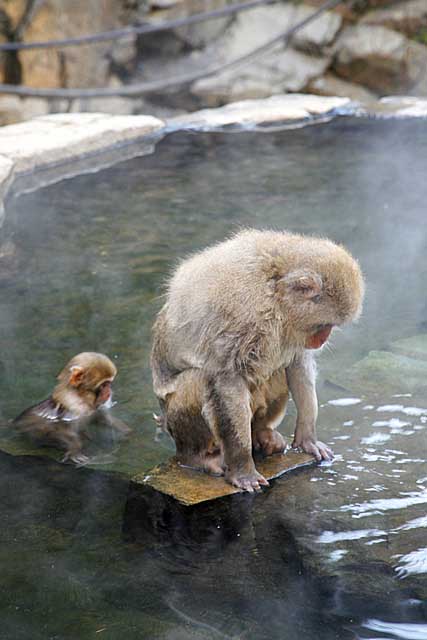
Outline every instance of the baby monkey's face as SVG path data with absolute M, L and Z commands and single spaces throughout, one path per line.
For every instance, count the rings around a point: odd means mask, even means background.
M 105 408 L 111 408 L 112 404 L 112 386 L 113 378 L 104 381 L 97 387 L 96 392 L 96 397 L 95 404 L 96 408 L 104 407 Z

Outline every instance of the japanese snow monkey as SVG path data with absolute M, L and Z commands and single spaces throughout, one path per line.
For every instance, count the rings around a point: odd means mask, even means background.
M 267 455 L 285 450 L 285 441 L 276 429 L 284 416 L 290 390 L 297 409 L 296 427 L 292 446 L 313 455 L 318 461 L 332 459 L 332 450 L 316 437 L 316 423 L 318 410 L 315 386 L 315 351 L 326 343 L 334 327 L 357 319 L 361 312 L 364 289 L 363 277 L 357 261 L 342 247 L 329 240 L 283 232 L 246 230 L 184 260 L 169 280 L 165 303 L 154 324 L 151 360 L 154 388 L 163 413 L 157 420 L 175 441 L 177 459 L 182 464 L 224 476 L 230 484 L 247 491 L 257 490 L 268 482 L 255 468 L 252 451 L 259 450 Z
M 110 415 L 108 410 L 112 405 L 112 383 L 118 370 L 108 357 L 103 354 L 94 352 L 82 352 L 71 359 L 57 377 L 58 383 L 47 399 L 23 411 L 14 421 L 14 426 L 37 444 L 51 446 L 65 450 L 63 461 L 69 460 L 81 465 L 90 460 L 82 451 L 83 447 L 84 430 L 92 420 L 97 420 L 124 434 L 130 433 L 131 429 L 120 420 Z

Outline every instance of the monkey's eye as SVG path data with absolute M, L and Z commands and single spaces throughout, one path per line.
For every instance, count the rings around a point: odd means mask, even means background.
M 317 304 L 318 303 L 321 301 L 321 295 L 319 294 L 314 296 L 311 299 L 311 301 Z

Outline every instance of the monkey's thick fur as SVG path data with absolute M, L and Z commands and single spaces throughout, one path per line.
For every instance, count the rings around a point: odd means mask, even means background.
M 317 400 L 315 390 L 315 369 L 313 350 L 325 342 L 332 328 L 355 319 L 360 315 L 364 290 L 363 278 L 358 264 L 344 248 L 328 240 L 282 232 L 246 230 L 183 261 L 170 279 L 165 303 L 154 325 L 151 361 L 154 387 L 163 412 L 162 423 L 175 440 L 178 461 L 224 475 L 235 486 L 251 491 L 267 481 L 256 472 L 252 457 L 252 446 L 268 454 L 284 449 L 284 440 L 275 430 L 285 412 L 289 387 L 297 408 L 297 421 L 294 444 L 313 454 L 319 460 L 333 456 L 331 450 L 316 438 Z
M 19 415 L 13 422 L 17 430 L 28 437 L 38 445 L 44 445 L 56 447 L 66 451 L 63 461 L 70 460 L 82 465 L 90 459 L 82 453 L 84 431 L 91 420 L 96 418 L 101 422 L 124 434 L 129 433 L 130 429 L 120 420 L 110 415 L 107 410 L 112 405 L 111 396 L 111 385 L 117 373 L 116 367 L 106 355 L 94 352 L 82 352 L 72 358 L 57 376 L 58 383 L 53 390 L 51 395 L 45 400 L 28 408 Z

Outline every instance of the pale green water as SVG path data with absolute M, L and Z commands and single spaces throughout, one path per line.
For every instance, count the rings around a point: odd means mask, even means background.
M 112 466 L 78 470 L 41 460 L 0 458 L 0 491 L 4 525 L 1 530 L 0 639 L 170 638 L 315 639 L 427 637 L 427 521 L 426 413 L 407 415 L 406 407 L 427 408 L 425 394 L 395 399 L 387 392 L 348 407 L 324 404 L 346 394 L 323 386 L 324 377 L 336 377 L 370 350 L 387 349 L 391 341 L 427 331 L 426 276 L 427 124 L 341 120 L 329 125 L 279 133 L 172 135 L 161 143 L 153 156 L 132 160 L 96 175 L 82 176 L 10 201 L 3 233 L 18 247 L 14 269 L 0 279 L 0 414 L 7 421 L 25 406 L 46 396 L 64 360 L 85 349 L 105 351 L 118 365 L 115 412 L 134 428 L 133 438 L 119 448 Z M 151 327 L 165 275 L 178 257 L 224 237 L 240 226 L 272 227 L 325 235 L 346 244 L 359 259 L 368 281 L 367 303 L 361 323 L 335 336 L 332 349 L 321 354 L 319 432 L 336 450 L 337 462 L 275 483 L 271 491 L 256 497 L 242 496 L 198 510 L 182 511 L 150 494 L 128 496 L 128 482 L 104 473 L 112 467 L 129 472 L 146 470 L 173 451 L 169 442 L 155 443 L 151 412 L 156 409 L 148 368 Z M 401 405 L 402 409 L 376 410 L 381 405 Z M 408 423 L 373 426 L 393 419 Z M 291 432 L 293 417 L 289 417 L 284 431 Z

